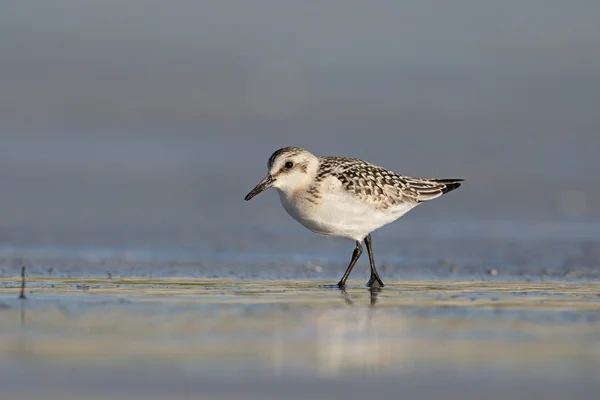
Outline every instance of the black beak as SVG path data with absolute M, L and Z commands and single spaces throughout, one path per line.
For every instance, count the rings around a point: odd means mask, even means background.
M 258 183 L 254 189 L 253 189 L 246 195 L 245 200 L 248 201 L 263 191 L 271 187 L 275 181 L 271 175 L 272 174 L 269 174 Z

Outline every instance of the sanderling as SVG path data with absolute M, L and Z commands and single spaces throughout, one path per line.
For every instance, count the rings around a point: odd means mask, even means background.
M 316 156 L 304 149 L 296 147 L 285 147 L 274 152 L 268 160 L 268 174 L 245 198 L 246 202 L 269 187 L 277 187 L 282 205 L 289 215 L 310 230 L 319 234 L 356 240 L 356 245 L 350 263 L 337 286 L 344 289 L 346 281 L 363 250 L 361 243 L 364 239 L 370 261 L 371 275 L 367 285 L 371 287 L 384 286 L 376 269 L 373 256 L 370 233 L 383 226 L 394 221 L 422 202 L 436 198 L 459 187 L 463 179 L 424 179 L 402 176 L 383 168 L 362 160 L 344 157 Z

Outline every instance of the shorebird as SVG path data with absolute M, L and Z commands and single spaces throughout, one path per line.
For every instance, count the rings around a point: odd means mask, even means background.
M 347 157 L 317 156 L 302 148 L 296 147 L 284 147 L 274 152 L 267 161 L 268 173 L 245 197 L 246 202 L 270 187 L 277 188 L 282 205 L 289 215 L 308 229 L 318 234 L 350 239 L 357 242 L 350 263 L 337 286 L 343 289 L 350 274 L 363 251 L 361 241 L 365 242 L 370 262 L 371 274 L 367 285 L 372 288 L 384 286 L 375 266 L 372 248 L 371 232 L 394 221 L 419 204 L 436 198 L 459 187 L 462 179 L 433 179 L 407 177 L 362 160 Z

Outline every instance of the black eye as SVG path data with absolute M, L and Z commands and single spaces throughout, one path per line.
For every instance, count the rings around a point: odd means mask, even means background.
M 294 165 L 293 162 L 289 161 L 288 160 L 285 164 L 285 168 L 287 169 L 291 169 Z

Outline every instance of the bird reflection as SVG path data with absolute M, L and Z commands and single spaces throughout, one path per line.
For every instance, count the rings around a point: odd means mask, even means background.
M 27 339 L 26 334 L 26 321 L 25 317 L 26 311 L 26 305 L 27 297 L 25 296 L 26 276 L 26 268 L 23 266 L 21 269 L 21 285 L 19 297 L 21 309 L 20 315 L 21 321 L 21 327 L 18 346 L 19 348 L 19 352 L 23 354 L 27 353 L 29 348 Z
M 344 288 L 340 288 L 340 292 L 341 292 L 345 301 L 348 305 L 353 306 L 354 304 L 354 303 L 351 299 L 345 288 L 344 286 Z
M 368 288 L 368 289 L 370 293 L 370 306 L 373 307 L 375 306 L 377 302 L 377 298 L 382 289 L 381 287 L 377 286 L 372 286 Z
M 370 296 L 370 307 L 375 307 L 375 306 L 377 302 L 377 298 L 379 294 L 382 290 L 382 288 L 377 286 L 373 286 L 366 288 L 369 292 Z M 354 306 L 354 302 L 344 287 L 344 288 L 339 289 L 346 303 L 351 306 Z
M 21 327 L 23 328 L 25 325 L 25 303 L 23 302 L 21 302 Z

